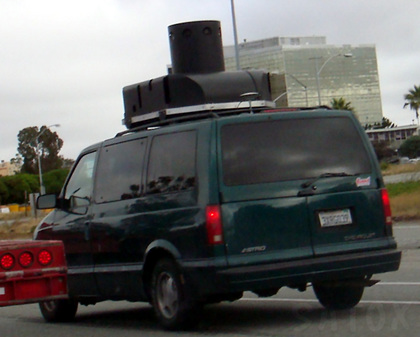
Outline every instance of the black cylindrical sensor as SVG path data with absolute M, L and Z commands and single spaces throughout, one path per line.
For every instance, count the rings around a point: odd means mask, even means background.
M 171 53 L 172 69 L 172 74 L 184 74 L 207 73 L 220 72 L 225 70 L 220 21 L 196 21 L 191 22 L 176 24 L 168 27 Z

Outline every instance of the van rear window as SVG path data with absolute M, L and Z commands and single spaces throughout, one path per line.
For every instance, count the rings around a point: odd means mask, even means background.
M 339 173 L 343 172 L 353 175 L 371 172 L 370 161 L 363 142 L 351 119 L 345 117 L 327 118 L 317 118 L 274 120 L 259 122 L 232 124 L 224 125 L 221 131 L 223 178 L 224 184 L 230 186 L 313 178 L 325 173 Z

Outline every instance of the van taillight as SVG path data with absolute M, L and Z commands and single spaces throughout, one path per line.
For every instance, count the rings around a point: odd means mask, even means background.
M 388 193 L 386 189 L 382 189 L 381 192 L 383 208 L 384 209 L 385 223 L 387 225 L 392 225 L 392 216 L 390 202 Z
M 219 205 L 210 205 L 206 207 L 206 225 L 208 242 L 210 245 L 223 244 L 222 226 L 221 215 L 221 210 Z

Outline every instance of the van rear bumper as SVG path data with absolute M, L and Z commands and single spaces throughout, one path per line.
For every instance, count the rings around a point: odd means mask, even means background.
M 188 262 L 184 267 L 188 277 L 192 278 L 192 284 L 196 286 L 197 295 L 202 296 L 251 290 L 278 288 L 285 286 L 294 286 L 314 282 L 348 279 L 398 270 L 401 259 L 401 252 L 394 249 L 383 250 L 317 257 L 301 260 L 297 260 L 260 265 L 242 266 L 223 268 L 217 267 L 206 261 L 205 266 L 198 267 L 196 263 L 194 268 L 188 268 Z

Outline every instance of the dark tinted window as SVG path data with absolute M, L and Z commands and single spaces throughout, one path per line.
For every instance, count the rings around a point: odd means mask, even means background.
M 141 180 L 146 141 L 142 139 L 135 140 L 108 146 L 103 149 L 99 158 L 95 200 L 99 203 L 127 199 L 138 197 L 141 193 Z
M 334 118 L 321 118 L 289 120 L 273 120 L 265 122 L 234 124 L 222 126 L 222 145 L 223 177 L 225 185 L 239 185 L 312 178 L 324 173 L 340 173 L 357 174 L 370 172 L 370 162 L 362 141 L 351 119 L 338 117 Z
M 96 155 L 96 152 L 93 152 L 82 156 L 77 163 L 67 184 L 64 195 L 64 198 L 68 200 L 72 197 L 76 197 L 82 199 L 90 199 L 92 194 L 93 182 L 93 174 Z
M 147 193 L 158 193 L 185 190 L 194 187 L 196 182 L 195 168 L 196 148 L 196 133 L 193 131 L 161 135 L 153 138 L 148 168 L 147 189 Z

